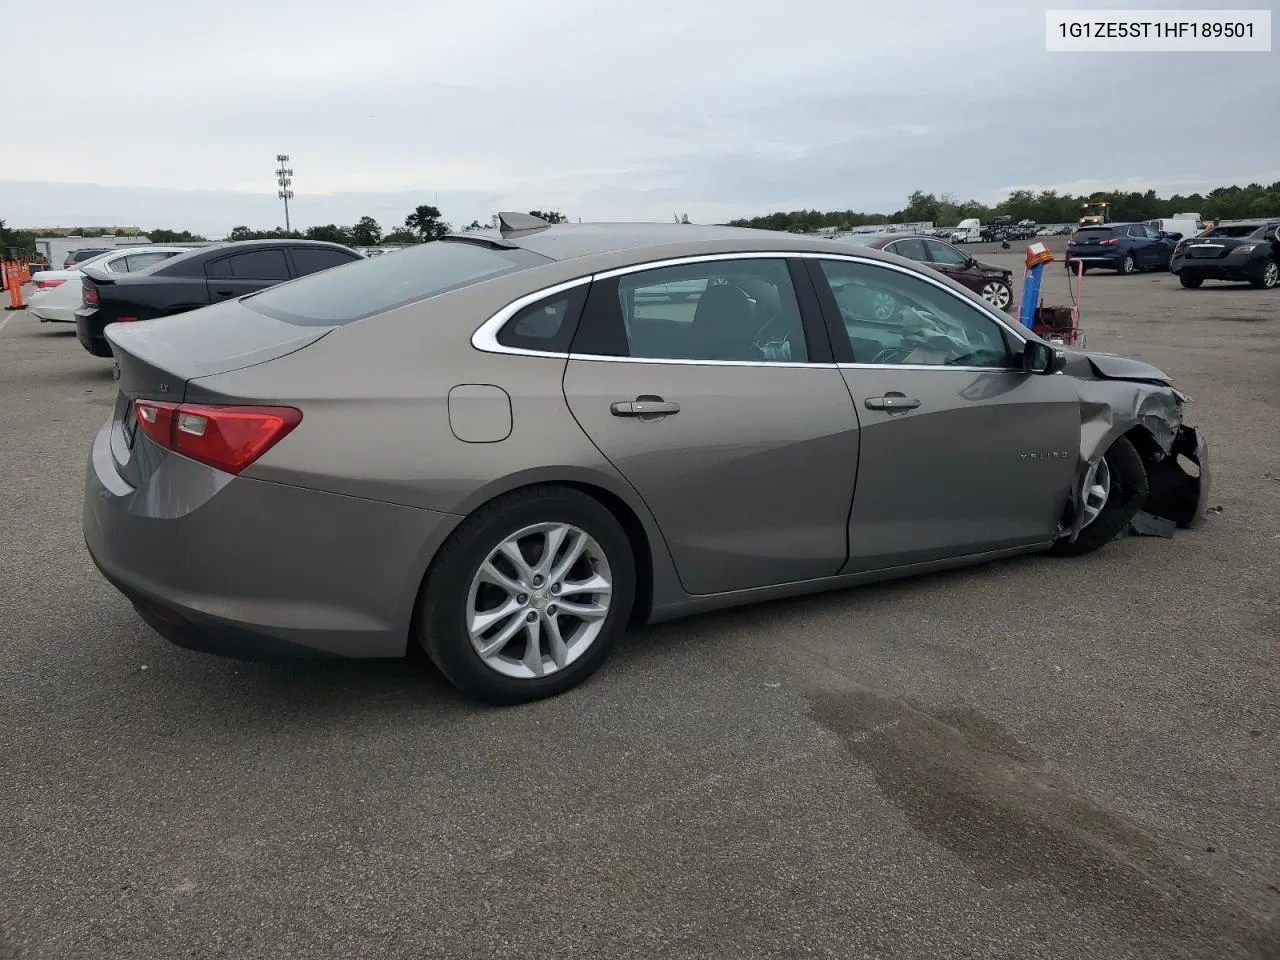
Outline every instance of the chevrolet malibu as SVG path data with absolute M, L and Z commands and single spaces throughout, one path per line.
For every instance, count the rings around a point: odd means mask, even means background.
M 186 314 L 105 328 L 120 370 L 115 411 L 91 444 L 83 512 L 84 539 L 96 565 L 158 633 L 182 646 L 250 660 L 292 656 L 401 657 L 417 644 L 461 691 L 494 704 L 532 700 L 565 691 L 595 672 L 628 625 L 1029 553 L 1086 554 L 1118 536 L 1140 511 L 1188 528 L 1202 515 L 1209 487 L 1205 439 L 1182 420 L 1186 399 L 1159 369 L 1130 359 L 1055 349 L 949 278 L 903 257 L 833 241 L 737 228 L 647 224 L 549 224 L 522 214 L 501 214 L 499 226 L 335 268 Z

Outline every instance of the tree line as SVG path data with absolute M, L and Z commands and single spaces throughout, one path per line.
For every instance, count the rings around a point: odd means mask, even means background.
M 319 240 L 354 246 L 402 245 L 434 241 L 454 231 L 453 225 L 444 219 L 439 208 L 433 205 L 424 204 L 418 206 L 406 216 L 402 224 L 386 232 L 376 219 L 370 216 L 361 217 L 355 224 L 348 226 L 331 223 L 309 227 L 304 231 L 288 231 L 280 227 L 270 230 L 255 230 L 243 225 L 234 227 L 227 236 L 227 240 L 270 239 L 285 238 Z M 561 212 L 532 210 L 530 214 L 554 223 L 564 222 L 567 218 Z M 463 228 L 463 232 L 498 226 L 498 217 L 495 213 L 485 225 L 475 219 Z M 155 241 L 155 232 L 166 233 L 168 231 L 154 231 L 148 235 Z
M 1207 220 L 1231 220 L 1280 216 L 1280 180 L 1268 186 L 1257 184 L 1216 188 L 1205 195 L 1197 193 L 1160 196 L 1155 191 L 1137 192 L 1107 191 L 1084 195 L 1046 191 L 1017 190 L 992 207 L 973 200 L 961 202 L 952 194 L 937 195 L 917 190 L 910 195 L 904 208 L 891 212 L 874 212 L 799 210 L 730 221 L 730 225 L 795 232 L 809 232 L 824 228 L 849 229 L 870 224 L 928 222 L 950 227 L 969 217 L 985 222 L 996 216 L 1007 215 L 1016 220 L 1029 219 L 1042 224 L 1077 223 L 1083 204 L 1104 201 L 1111 205 L 1111 217 L 1118 222 L 1139 221 L 1168 217 L 1177 213 L 1196 212 Z
M 732 220 L 729 225 L 795 232 L 809 232 L 824 228 L 848 229 L 878 223 L 931 221 L 939 226 L 953 226 L 963 219 L 976 218 L 984 222 L 1001 215 L 1048 224 L 1077 222 L 1084 203 L 1109 202 L 1114 221 L 1141 221 L 1186 212 L 1198 212 L 1207 220 L 1230 220 L 1280 216 L 1280 180 L 1267 186 L 1255 183 L 1216 188 L 1208 193 L 1162 196 L 1151 190 L 1144 192 L 1105 191 L 1084 196 L 1050 190 L 1040 191 L 1018 190 L 991 207 L 974 200 L 962 202 L 948 192 L 940 195 L 917 190 L 910 194 L 905 207 L 896 211 L 877 212 L 800 210 Z M 228 240 L 297 238 L 329 241 L 351 246 L 398 245 L 434 241 L 454 230 L 436 205 L 422 204 L 406 215 L 403 222 L 386 231 L 372 216 L 363 216 L 352 225 L 327 224 L 312 226 L 303 231 L 276 229 L 262 230 L 239 224 L 228 233 Z M 0 219 L 0 255 L 8 251 L 33 252 L 38 232 L 7 229 Z M 203 242 L 206 238 L 190 231 L 157 228 L 140 232 L 154 243 Z M 530 214 L 556 224 L 568 219 L 558 211 L 530 210 Z M 461 229 L 467 231 L 498 226 L 496 214 L 485 225 L 475 219 Z M 107 232 L 102 228 L 78 228 L 82 237 L 100 236 Z M 678 223 L 689 223 L 687 215 L 675 217 Z

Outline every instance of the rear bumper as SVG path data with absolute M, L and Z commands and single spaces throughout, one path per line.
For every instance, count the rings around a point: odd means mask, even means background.
M 1069 268 L 1071 261 L 1079 261 L 1088 266 L 1099 267 L 1109 269 L 1119 269 L 1125 257 L 1125 253 L 1105 254 L 1093 252 L 1081 254 L 1068 251 L 1064 257 Z
M 135 488 L 121 476 L 112 453 L 113 432 L 119 450 L 119 431 L 108 422 L 95 438 L 87 467 L 82 526 L 86 548 L 101 573 L 160 635 L 180 646 L 239 659 L 264 660 L 327 657 L 397 657 L 405 654 L 417 591 L 431 556 L 460 519 L 450 515 L 229 475 L 175 455 L 164 456 L 141 435 L 134 453 L 157 462 L 147 481 Z
M 1260 279 L 1265 265 L 1265 260 L 1231 262 L 1227 260 L 1205 260 L 1184 257 L 1174 259 L 1171 263 L 1171 270 L 1181 276 L 1205 279 L 1211 279 L 1242 282 Z
M 97 356 L 109 355 L 109 345 L 105 337 L 104 331 L 105 325 L 99 318 L 100 310 L 88 308 L 80 308 L 73 312 L 74 321 L 76 325 L 77 338 L 84 349 Z M 105 348 L 106 354 L 102 352 Z
M 34 300 L 28 303 L 28 313 L 42 322 L 75 323 L 77 319 L 74 308 L 41 303 Z

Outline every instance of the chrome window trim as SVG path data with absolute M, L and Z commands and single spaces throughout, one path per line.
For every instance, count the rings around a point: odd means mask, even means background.
M 781 251 L 767 250 L 694 255 L 633 264 L 572 279 L 527 294 L 510 303 L 481 324 L 472 334 L 471 343 L 475 349 L 488 353 L 556 359 L 677 365 L 827 369 L 854 369 L 943 370 L 977 372 L 1017 372 L 1017 367 L 982 367 L 931 365 L 914 365 L 704 360 L 619 357 L 511 347 L 500 344 L 497 339 L 498 331 L 520 310 L 538 301 L 595 281 L 674 266 L 726 260 L 762 259 L 810 259 L 849 262 L 887 269 L 921 280 L 988 318 L 1023 347 L 1029 340 L 984 301 L 977 302 L 970 300 L 924 272 L 884 261 L 854 254 L 802 251 Z

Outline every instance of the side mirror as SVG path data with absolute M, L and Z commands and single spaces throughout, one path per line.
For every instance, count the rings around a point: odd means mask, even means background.
M 1063 370 L 1066 365 L 1066 355 L 1065 351 L 1035 340 L 1031 340 L 1026 343 L 1022 359 L 1024 372 L 1043 375 L 1055 374 Z
M 1169 232 L 1167 233 L 1161 233 L 1162 238 L 1175 241 L 1180 240 L 1183 235 L 1179 232 Z

